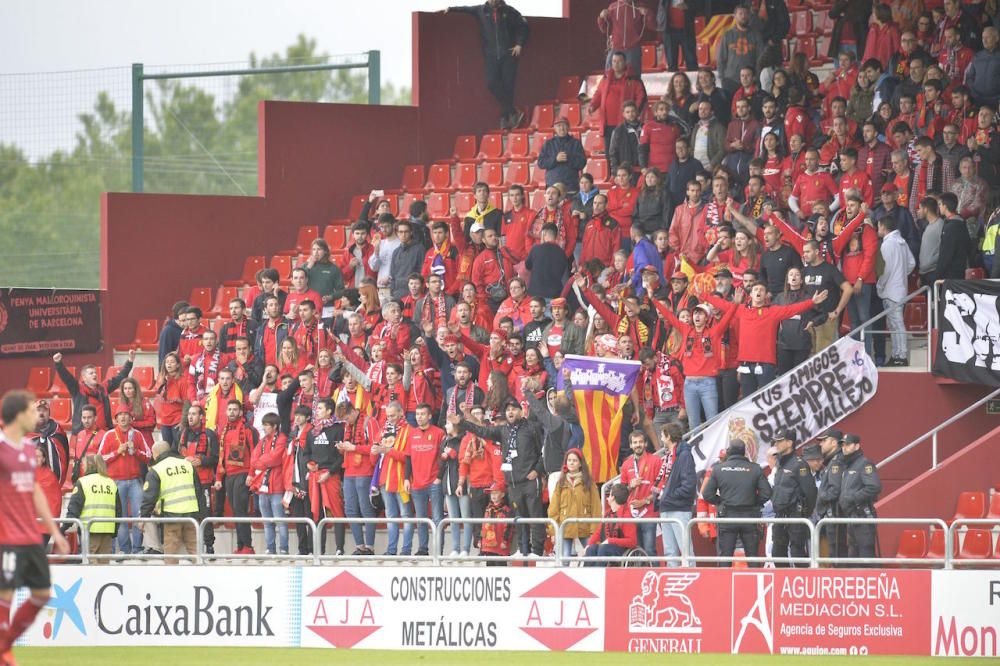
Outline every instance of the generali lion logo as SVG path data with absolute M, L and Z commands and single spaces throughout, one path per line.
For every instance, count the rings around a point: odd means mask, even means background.
M 309 594 L 307 598 L 317 600 L 311 610 L 311 621 L 305 626 L 336 648 L 351 648 L 381 628 L 377 621 L 373 602 L 377 602 L 382 595 L 355 576 L 344 571 Z
M 691 598 L 683 592 L 700 577 L 700 573 L 659 573 L 650 570 L 643 577 L 640 594 L 635 596 L 629 606 L 629 630 L 646 633 L 667 633 L 700 634 L 702 630 L 702 622 L 696 613 Z

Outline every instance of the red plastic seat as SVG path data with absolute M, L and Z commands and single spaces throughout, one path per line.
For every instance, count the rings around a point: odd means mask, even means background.
M 428 191 L 449 192 L 454 189 L 451 185 L 451 164 L 435 164 L 431 166 L 427 182 L 425 188 Z M 471 160 L 475 156 L 468 158 Z
M 503 211 L 505 210 L 504 193 L 498 190 L 490 191 L 489 199 L 496 209 Z
M 545 170 L 537 166 L 537 164 L 532 164 L 531 169 L 529 185 L 535 187 L 544 189 L 546 187 L 545 174 Z
M 969 529 L 964 536 L 958 557 L 961 559 L 989 559 L 992 555 L 994 551 L 992 537 L 992 532 L 988 529 Z
M 137 347 L 142 351 L 158 351 L 158 346 L 159 328 L 160 322 L 157 320 L 144 319 L 139 321 L 136 328 L 135 336 L 131 342 L 127 344 L 114 346 L 116 351 L 127 351 Z
M 562 101 L 574 101 L 578 99 L 582 79 L 578 76 L 567 76 L 560 78 L 557 90 L 557 100 Z
M 805 35 L 813 32 L 812 12 L 807 10 L 800 11 L 790 12 L 791 26 L 792 35 L 793 34 L 800 38 Z
M 292 257 L 285 255 L 274 255 L 271 260 L 269 267 L 278 271 L 279 275 L 279 281 L 283 282 L 289 280 L 291 276 L 292 267 Z
M 414 201 L 423 200 L 423 195 L 415 193 L 406 193 L 402 195 L 400 203 L 400 212 L 402 217 L 408 217 L 411 205 Z
M 608 164 L 606 158 L 592 158 L 587 161 L 585 171 L 593 177 L 595 185 L 600 184 L 606 184 L 608 181 Z
M 530 192 L 528 196 L 529 202 L 529 207 L 533 210 L 537 210 L 545 205 L 545 188 L 539 188 Z
M 959 494 L 955 513 L 949 522 L 953 522 L 962 519 L 981 519 L 985 517 L 987 509 L 986 493 L 979 491 L 966 491 Z
M 699 67 L 708 67 L 712 66 L 712 57 L 710 45 L 704 42 L 698 41 L 696 47 L 696 53 Z
M 789 11 L 804 9 L 808 9 L 808 5 L 806 0 L 788 0 L 787 5 Z
M 560 110 L 559 115 L 568 119 L 571 129 L 579 129 L 581 126 L 582 117 L 581 112 L 581 105 L 577 102 L 572 102 L 570 103 L 564 103 L 560 105 Z
M 647 43 L 641 45 L 641 67 L 643 72 L 651 72 L 657 70 L 657 45 L 654 43 Z
M 106 370 L 104 374 L 104 380 L 105 382 L 109 381 L 115 377 L 121 370 L 123 366 L 109 366 Z
M 506 149 L 503 156 L 507 159 L 530 158 L 538 157 L 531 152 L 530 145 L 530 132 L 524 131 L 515 131 L 508 134 Z
M 817 59 L 821 60 L 825 63 L 834 61 L 828 55 L 832 38 L 828 35 L 818 35 L 816 38 L 816 45 Z
M 433 219 L 444 219 L 448 217 L 451 204 L 449 193 L 433 192 L 427 196 L 428 214 Z
M 319 237 L 319 227 L 315 225 L 308 225 L 304 226 L 300 226 L 297 233 L 296 244 L 296 250 L 300 253 L 306 253 L 310 252 L 312 242 Z
M 921 559 L 927 556 L 927 534 L 925 530 L 921 529 L 907 529 L 902 532 L 896 556 L 899 559 Z
M 249 256 L 245 259 L 243 269 L 240 278 L 236 280 L 223 282 L 224 286 L 235 286 L 250 285 L 255 284 L 255 277 L 257 272 L 266 267 L 264 256 Z
M 530 126 L 535 129 L 547 129 L 551 128 L 555 119 L 555 112 L 553 104 L 540 104 L 533 107 Z
M 530 166 L 528 162 L 522 161 L 513 161 L 508 164 L 503 180 L 507 185 L 518 184 L 523 185 L 527 185 L 530 180 Z
M 830 17 L 828 12 L 817 12 L 813 14 L 813 28 L 815 33 L 830 36 L 832 33 L 836 20 Z
M 349 227 L 338 225 L 328 225 L 324 230 L 323 237 L 331 249 L 331 252 L 342 249 L 346 246 L 346 232 Z
M 211 288 L 205 287 L 196 287 L 191 290 L 188 301 L 189 305 L 200 308 L 203 313 L 207 313 L 211 308 L 212 304 L 212 292 Z
M 927 307 L 926 303 L 910 301 L 904 305 L 904 321 L 906 330 L 912 332 L 922 332 L 927 330 Z
M 365 202 L 368 200 L 368 195 L 356 195 L 351 198 L 351 200 L 349 208 L 348 217 L 351 221 L 355 221 L 359 219 Z
M 989 507 L 986 516 L 989 519 L 1000 519 L 1000 492 L 995 492 L 991 494 Z
M 584 133 L 582 142 L 585 153 L 588 157 L 598 155 L 603 155 L 605 151 L 604 141 L 602 132 L 592 130 Z
M 554 136 L 554 132 L 551 130 L 538 131 L 533 134 L 531 138 L 531 153 L 535 156 L 539 155 L 545 142 Z
M 45 398 L 50 396 L 50 388 L 52 384 L 52 378 L 53 372 L 52 367 L 33 367 L 29 370 L 29 374 L 26 389 L 34 394 L 37 398 Z
M 475 204 L 475 198 L 473 193 L 468 191 L 464 192 L 457 192 L 454 196 L 452 204 L 458 213 L 459 216 L 464 216 Z
M 51 396 L 56 397 L 69 397 L 69 392 L 65 384 L 58 373 L 53 372 L 53 380 L 49 391 Z M 74 377 L 78 376 L 76 367 L 72 367 L 66 366 L 66 370 Z
M 986 279 L 986 274 L 984 268 L 970 268 L 966 270 L 965 280 L 979 280 Z
M 499 162 L 485 162 L 480 167 L 480 179 L 492 188 L 500 187 L 504 182 L 504 171 L 503 164 Z
M 137 380 L 143 391 L 150 391 L 153 387 L 155 380 L 155 369 L 151 366 L 134 366 L 130 375 Z M 220 327 L 223 322 L 219 321 Z
M 65 428 L 71 424 L 72 420 L 72 402 L 69 398 L 61 397 L 56 397 L 49 400 L 49 405 L 51 414 L 51 418 Z
M 222 286 L 217 290 L 214 304 L 210 313 L 211 316 L 217 316 L 224 315 L 228 316 L 229 309 L 229 303 L 235 298 L 239 298 L 239 289 L 235 287 Z M 246 304 L 249 306 L 253 304 Z
M 471 160 L 475 159 L 476 153 L 476 137 L 472 135 L 464 135 L 456 137 L 452 159 L 460 161 L 463 160 Z
M 423 164 L 416 164 L 414 165 L 408 165 L 404 166 L 403 176 L 401 185 L 401 189 L 406 192 L 422 191 L 425 180 L 425 169 Z
M 944 530 L 931 528 L 927 553 L 927 557 L 933 559 L 944 559 L 945 555 L 945 534 Z M 957 540 L 952 543 L 952 556 L 957 556 L 958 552 Z
M 111 405 L 112 411 L 113 414 L 117 412 L 117 409 L 120 404 L 120 396 L 116 393 L 109 396 L 109 400 Z
M 797 35 L 793 52 L 796 53 L 803 53 L 811 60 L 816 57 L 816 44 L 815 37 L 808 35 Z
M 454 187 L 460 191 L 471 191 L 475 183 L 479 180 L 478 169 L 478 164 L 475 162 L 462 162 L 457 165 L 454 178 Z
M 480 150 L 477 156 L 477 160 L 501 160 L 503 156 L 503 134 L 491 133 L 483 136 L 480 146 Z

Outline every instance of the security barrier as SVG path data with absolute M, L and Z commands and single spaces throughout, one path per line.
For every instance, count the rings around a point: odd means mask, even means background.
M 437 553 L 443 552 L 444 541 L 450 533 L 449 526 L 454 525 L 464 525 L 509 524 L 515 527 L 514 533 L 511 538 L 512 552 L 517 552 L 520 543 L 517 527 L 542 524 L 549 528 L 554 536 L 558 534 L 558 527 L 555 521 L 549 518 L 530 518 L 512 517 L 510 518 L 445 518 L 437 525 L 435 537 L 432 542 L 437 545 L 435 549 Z M 477 555 L 473 561 L 492 562 L 507 562 L 524 560 L 524 556 L 515 554 L 506 556 L 492 555 Z M 554 540 L 554 554 L 550 556 L 536 557 L 532 561 L 542 564 L 555 565 L 559 563 L 561 550 L 559 546 L 560 540 L 558 536 Z
M 821 519 L 816 525 L 812 533 L 810 552 L 817 566 L 833 565 L 838 566 L 901 565 L 920 566 L 942 566 L 946 569 L 952 568 L 952 551 L 953 535 L 943 520 L 937 519 L 856 518 L 830 517 Z M 874 524 L 876 528 L 880 525 L 926 525 L 940 529 L 944 532 L 945 545 L 943 558 L 898 558 L 894 557 L 854 558 L 843 556 L 833 558 L 820 556 L 820 539 L 824 532 L 825 527 L 837 525 L 848 526 Z
M 99 563 L 103 561 L 156 561 L 180 559 L 192 559 L 200 563 L 203 550 L 203 544 L 197 521 L 189 517 L 130 517 L 114 518 L 96 517 L 87 519 L 82 522 L 81 541 L 81 557 L 84 564 L 94 561 Z M 124 554 L 120 553 L 106 554 L 89 554 L 90 532 L 91 526 L 96 523 L 133 524 L 172 524 L 183 523 L 193 525 L 196 531 L 196 548 L 194 553 L 185 554 L 154 554 L 140 553 Z
M 564 531 L 566 526 L 578 524 L 592 524 L 599 530 L 599 525 L 611 522 L 623 524 L 634 524 L 638 525 L 653 524 L 659 527 L 668 524 L 676 524 L 683 532 L 684 527 L 683 522 L 677 519 L 648 517 L 644 518 L 617 518 L 611 519 L 603 517 L 597 518 L 568 518 L 559 525 L 556 551 L 558 565 L 567 565 L 562 553 L 561 543 L 565 540 Z M 641 550 L 642 543 L 637 538 L 637 547 L 620 556 L 594 556 L 577 558 L 582 563 L 622 564 L 645 561 L 650 564 L 654 562 L 679 562 L 681 566 L 687 566 L 688 556 L 690 549 L 689 542 L 682 547 L 682 553 L 678 556 L 660 556 L 655 553 L 647 553 Z M 661 537 L 657 536 L 658 542 Z
M 791 517 L 731 518 L 704 518 L 694 517 L 689 522 L 685 534 L 685 552 L 690 552 L 692 539 L 690 529 L 700 524 L 731 525 L 805 525 L 810 534 L 809 544 L 813 541 L 815 528 L 808 518 Z M 761 564 L 768 562 L 790 565 L 807 565 L 811 567 L 817 567 L 814 557 L 792 557 L 782 558 L 751 556 L 740 558 L 748 563 Z M 696 565 L 700 562 L 706 562 L 721 563 L 731 565 L 736 558 L 732 557 L 708 556 L 696 556 L 692 555 L 689 560 Z M 763 533 L 760 543 L 764 543 Z
M 320 520 L 313 533 L 314 537 L 313 551 L 316 564 L 348 560 L 357 561 L 357 557 L 347 555 L 327 554 L 319 555 L 327 526 L 339 524 L 364 524 L 375 523 L 398 524 L 405 528 L 408 525 L 423 525 L 429 528 L 429 544 L 437 544 L 436 535 L 437 528 L 430 518 L 403 517 L 395 518 L 365 518 L 361 517 L 343 518 L 332 517 Z M 365 556 L 365 560 L 375 563 L 389 561 L 405 561 L 438 564 L 439 558 L 438 552 L 432 549 L 427 556 L 419 556 L 406 554 L 395 556 L 376 554 L 372 556 Z

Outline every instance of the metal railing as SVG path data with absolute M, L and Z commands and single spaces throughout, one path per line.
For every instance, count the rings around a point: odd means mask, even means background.
M 82 564 L 89 564 L 91 560 L 98 560 L 117 561 L 121 559 L 147 561 L 157 561 L 181 559 L 193 559 L 200 564 L 203 551 L 203 544 L 201 532 L 195 519 L 188 517 L 127 517 L 117 518 L 94 517 L 82 521 L 81 534 L 81 554 Z M 134 553 L 90 554 L 89 549 L 91 534 L 91 526 L 96 523 L 133 524 L 171 524 L 184 523 L 194 526 L 196 533 L 196 545 L 195 552 L 186 554 Z M 117 540 L 117 531 L 110 536 Z
M 952 536 L 945 522 L 939 519 L 901 518 L 858 518 L 831 517 L 822 519 L 817 523 L 812 535 L 810 551 L 817 566 L 845 564 L 854 565 L 899 565 L 942 566 L 946 569 L 951 569 Z M 824 527 L 838 525 L 865 525 L 874 524 L 877 531 L 878 525 L 924 525 L 941 529 L 945 532 L 945 556 L 940 558 L 923 557 L 919 558 L 878 557 L 868 558 L 836 557 L 819 557 L 820 538 L 824 532 Z
M 552 518 L 524 518 L 520 517 L 500 518 L 448 518 L 443 519 L 438 525 L 434 536 L 435 552 L 442 552 L 445 538 L 450 531 L 448 525 L 464 525 L 509 524 L 514 527 L 514 533 L 511 537 L 512 550 L 519 545 L 519 536 L 516 528 L 520 526 L 543 525 L 552 529 L 552 533 L 556 536 L 552 556 L 539 556 L 532 561 L 559 564 L 561 549 L 561 541 L 559 537 L 559 526 Z M 523 561 L 525 556 L 512 553 L 511 555 L 477 555 L 474 561 L 495 562 L 502 562 Z
M 938 466 L 938 433 L 994 398 L 1000 395 L 1000 387 L 990 393 L 920 436 L 879 462 L 875 467 L 880 467 L 896 459 L 930 438 L 932 442 L 932 470 Z
M 200 564 L 203 559 L 235 559 L 251 561 L 286 560 L 312 560 L 317 563 L 312 555 L 303 555 L 287 553 L 277 553 L 273 554 L 261 553 L 242 554 L 236 553 L 220 554 L 216 553 L 208 554 L 204 552 L 205 534 L 206 526 L 230 523 L 235 524 L 262 524 L 273 523 L 276 531 L 281 523 L 290 526 L 305 524 L 315 531 L 316 525 L 310 518 L 302 517 L 281 517 L 273 518 L 225 516 L 227 517 L 210 516 L 202 519 L 198 526 L 199 553 L 201 557 Z M 280 537 L 276 533 L 276 540 Z
M 928 348 L 926 366 L 927 372 L 931 372 L 931 361 L 932 319 L 931 312 L 933 308 L 934 295 L 929 286 L 924 286 L 907 295 L 900 303 L 900 308 L 905 308 L 905 305 L 920 295 L 926 292 L 928 296 L 928 308 L 925 334 L 927 338 Z M 866 332 L 870 334 L 879 333 L 891 333 L 891 331 L 866 331 L 870 325 L 877 321 L 887 317 L 890 313 L 887 309 L 852 329 L 844 337 L 853 336 L 860 333 L 859 338 L 864 343 Z M 904 324 L 904 332 L 907 336 L 919 334 L 906 330 Z
M 76 518 L 54 518 L 54 522 L 61 527 L 66 526 L 61 531 L 65 535 L 75 531 L 82 546 L 83 534 L 83 524 L 81 520 Z M 84 550 L 79 553 L 60 554 L 51 552 L 47 553 L 47 559 L 53 563 L 60 563 L 64 562 L 85 564 L 84 557 Z
M 690 553 L 692 544 L 691 527 L 703 524 L 714 524 L 718 526 L 732 525 L 736 526 L 743 525 L 763 526 L 772 525 L 805 525 L 809 532 L 809 544 L 813 541 L 815 530 L 813 523 L 807 518 L 801 517 L 746 517 L 740 518 L 694 517 L 689 522 L 684 535 L 684 551 Z M 737 560 L 753 564 L 763 564 L 769 562 L 778 562 L 790 565 L 797 564 L 805 564 L 813 568 L 817 566 L 814 557 L 774 557 L 745 555 L 741 559 L 734 556 L 700 556 L 691 554 L 688 559 L 695 567 L 699 561 L 732 565 Z
M 992 564 L 993 568 L 1000 565 L 1000 560 L 991 557 L 983 558 L 960 558 L 958 534 L 961 528 L 966 528 L 978 526 L 990 526 L 994 530 L 1000 527 L 1000 518 L 963 519 L 955 519 L 948 527 L 945 535 L 946 547 L 946 558 L 952 566 L 972 567 Z M 992 547 L 992 535 L 991 533 L 990 550 L 990 557 L 999 550 Z M 952 568 L 951 565 L 945 568 Z
M 660 526 L 668 524 L 676 524 L 683 532 L 684 524 L 681 520 L 674 518 L 647 517 L 639 518 L 617 518 L 601 517 L 597 518 L 569 518 L 560 523 L 556 535 L 556 543 L 555 548 L 557 565 L 563 566 L 568 563 L 562 554 L 562 545 L 565 540 L 564 530 L 567 525 L 594 525 L 596 529 L 600 529 L 600 525 L 609 523 L 642 525 L 649 524 Z M 573 559 L 582 563 L 623 563 L 636 561 L 667 562 L 679 562 L 681 566 L 686 566 L 689 552 L 689 545 L 682 545 L 682 551 L 680 555 L 669 556 L 652 553 L 646 553 L 642 556 L 637 556 L 626 553 L 620 556 L 585 556 Z M 637 548 L 641 549 L 643 545 L 637 536 Z
M 429 530 L 428 542 L 429 546 L 429 552 L 427 556 L 406 554 L 398 555 L 378 555 L 364 556 L 365 561 L 390 562 L 402 561 L 431 563 L 437 565 L 440 559 L 438 550 L 433 547 L 437 542 L 437 528 L 432 519 L 424 517 L 399 517 L 395 518 L 379 517 L 372 518 L 358 517 L 347 518 L 331 517 L 322 519 L 316 525 L 313 534 L 313 556 L 316 564 L 346 560 L 357 560 L 357 556 L 333 554 L 320 554 L 325 534 L 328 527 L 332 525 L 342 524 L 346 525 L 355 524 L 384 523 L 391 524 L 398 524 L 404 529 L 409 525 L 413 525 L 415 533 L 418 526 L 426 526 Z M 401 533 L 399 539 L 404 538 Z

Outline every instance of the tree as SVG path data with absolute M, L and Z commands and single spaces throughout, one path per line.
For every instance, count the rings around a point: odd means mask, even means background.
M 80 127 L 72 150 L 59 150 L 32 164 L 17 146 L 0 143 L 0 228 L 8 232 L 0 257 L 0 286 L 94 288 L 99 284 L 99 237 L 100 193 L 131 190 L 131 114 L 116 108 L 107 92 L 99 92 L 92 110 L 78 115 Z M 194 83 L 175 79 L 158 80 L 147 88 L 144 139 L 145 190 L 152 192 L 255 195 L 257 191 L 258 107 L 259 100 L 313 101 L 367 103 L 367 74 L 365 70 L 322 70 L 281 74 L 254 74 L 238 77 L 232 95 L 226 96 L 218 81 L 210 77 Z M 252 52 L 249 59 L 251 69 L 330 62 L 329 55 L 317 52 L 317 42 L 302 35 L 282 53 L 259 58 Z M 386 83 L 381 90 L 382 104 L 409 104 L 410 89 Z

